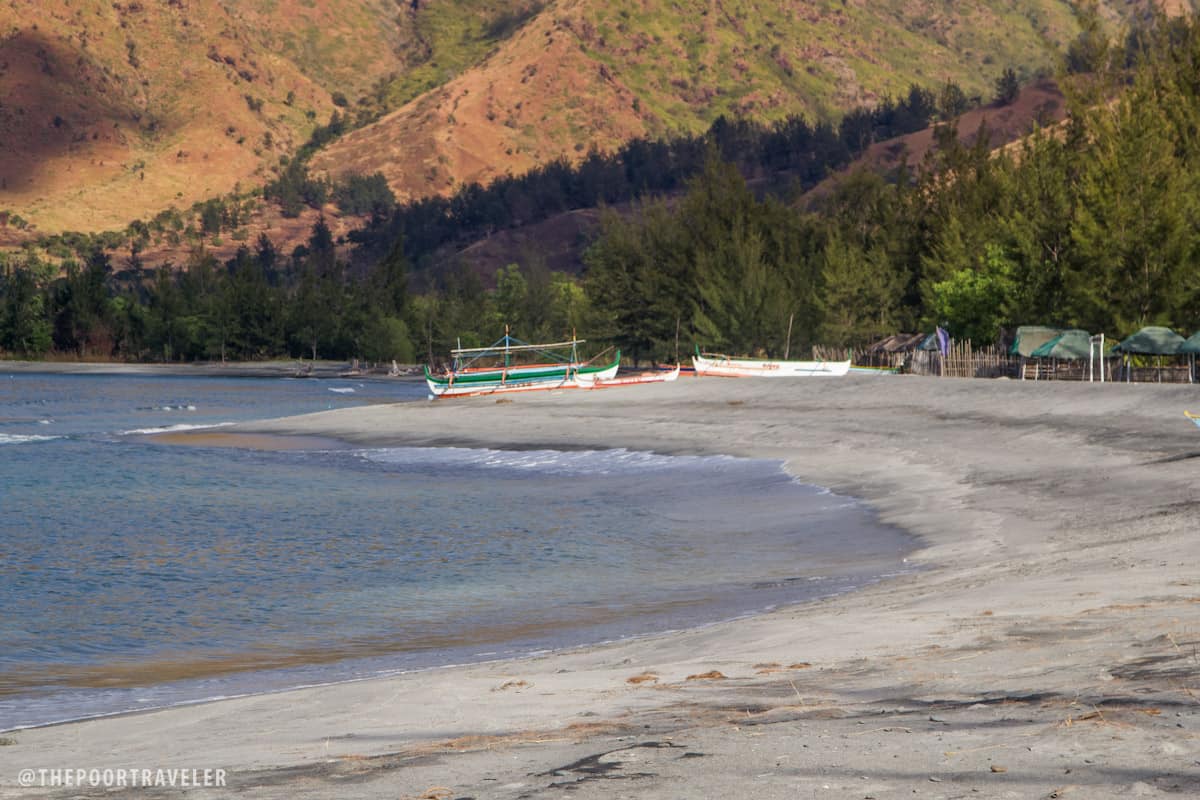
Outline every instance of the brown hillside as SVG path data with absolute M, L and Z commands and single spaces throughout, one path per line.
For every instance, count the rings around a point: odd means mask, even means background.
M 581 153 L 591 146 L 609 148 L 647 131 L 633 104 L 634 95 L 582 51 L 561 6 L 553 6 L 554 14 L 545 11 L 515 34 L 506 45 L 479 66 L 438 89 L 424 95 L 375 124 L 346 136 L 319 154 L 312 162 L 314 169 L 334 175 L 382 171 L 400 199 L 451 192 L 463 183 L 486 182 L 505 173 L 517 174 L 558 157 Z
M 1019 7 L 997 0 L 969 0 L 959 3 L 848 0 L 833 4 L 794 0 L 682 0 L 669 4 L 647 0 L 562 0 L 547 7 L 473 69 L 334 144 L 314 160 L 313 167 L 333 175 L 382 171 L 400 198 L 449 193 L 466 182 L 486 182 L 508 172 L 515 174 L 557 158 L 578 159 L 591 147 L 613 148 L 632 136 L 703 131 L 718 114 L 741 114 L 769 120 L 800 112 L 812 118 L 835 118 L 845 109 L 904 92 L 912 83 L 935 87 L 949 79 L 986 98 L 1002 68 L 1012 65 L 1025 72 L 1048 66 L 1077 29 L 1069 3 L 1052 0 Z
M 226 2 L 215 0 L 9 0 L 0 7 L 0 211 L 15 211 L 43 232 L 113 229 L 172 205 L 181 206 L 261 180 L 282 154 L 291 152 L 332 111 L 331 92 L 337 86 L 354 93 L 401 63 L 395 5 L 389 0 Z
M 272 205 L 259 206 L 242 227 L 242 235 L 236 240 L 229 236 L 214 239 L 206 237 L 197 242 L 182 241 L 174 246 L 163 236 L 155 236 L 149 245 L 137 253 L 137 259 L 143 268 L 154 268 L 165 265 L 184 267 L 195 249 L 201 249 L 219 262 L 224 263 L 235 258 L 239 249 L 244 246 L 254 252 L 260 235 L 267 234 L 280 258 L 288 258 L 296 247 L 306 245 L 319 218 L 323 216 L 337 245 L 339 255 L 349 261 L 352 250 L 345 240 L 346 233 L 364 226 L 365 217 L 343 214 L 331 203 L 319 210 L 305 207 L 297 217 L 285 217 Z M 114 269 L 120 270 L 131 266 L 131 250 L 127 247 L 109 251 Z
M 903 93 L 914 83 L 931 88 L 952 79 L 973 95 L 988 97 L 1001 70 L 1011 65 L 1025 78 L 1050 65 L 1078 29 L 1069 0 L 967 0 L 951 5 L 937 0 L 577 0 L 88 0 L 0 0 L 0 247 L 30 236 L 4 223 L 6 211 L 21 215 L 41 233 L 122 228 L 132 220 L 267 181 L 282 155 L 291 154 L 332 111 L 334 95 L 343 94 L 355 110 L 400 109 L 331 145 L 313 164 L 329 174 L 383 172 L 401 199 L 453 191 L 465 183 L 523 171 L 557 158 L 578 159 L 591 148 L 611 149 L 633 136 L 699 132 L 724 113 L 771 121 L 793 113 L 834 120 L 846 109 Z M 1137 12 L 1145 3 L 1103 0 L 1105 18 Z
M 1054 81 L 1044 80 L 1023 88 L 1016 100 L 1008 105 L 977 108 L 963 114 L 956 122 L 959 139 L 968 144 L 972 144 L 983 126 L 988 130 L 991 145 L 998 149 L 1019 141 L 1030 134 L 1035 125 L 1049 126 L 1061 121 L 1066 117 L 1065 99 Z M 874 144 L 848 167 L 824 180 L 805 195 L 805 202 L 811 202 L 824 196 L 847 175 L 862 170 L 885 173 L 905 163 L 918 166 L 935 146 L 934 129 L 929 128 L 910 134 Z

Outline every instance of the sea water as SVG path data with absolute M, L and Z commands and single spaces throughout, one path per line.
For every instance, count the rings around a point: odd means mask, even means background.
M 147 434 L 219 428 L 232 423 L 377 402 L 427 402 L 419 382 L 18 374 L 0 374 L 0 730 L 59 721 L 525 654 L 700 625 L 852 589 L 899 570 L 914 541 L 853 500 L 792 480 L 777 462 L 716 456 L 668 456 L 624 450 L 570 451 L 348 446 L 316 440 L 279 441 L 279 447 L 248 449 L 172 443 Z

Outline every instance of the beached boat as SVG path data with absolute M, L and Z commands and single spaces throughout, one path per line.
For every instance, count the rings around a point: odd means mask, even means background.
M 458 348 L 451 351 L 453 365 L 442 374 L 434 374 L 425 366 L 425 377 L 430 393 L 435 397 L 486 395 L 505 392 L 579 388 L 584 380 L 601 380 L 615 377 L 620 361 L 619 350 L 611 364 L 597 365 L 579 360 L 578 348 L 585 340 L 574 339 L 564 342 L 545 344 L 528 344 L 507 334 L 487 348 Z
M 677 364 L 673 370 L 649 371 L 638 374 L 615 375 L 607 378 L 595 373 L 581 373 L 578 377 L 578 382 L 581 388 L 593 389 L 610 387 L 675 381 L 679 377 L 681 369 Z
M 1196 415 L 1186 411 L 1184 413 L 1186 417 L 1192 421 L 1197 427 L 1200 427 L 1200 415 Z
M 800 361 L 766 360 L 735 357 L 719 354 L 701 353 L 698 348 L 693 360 L 697 376 L 738 377 L 797 377 L 820 376 L 845 376 L 850 369 L 851 361 Z
M 861 366 L 851 366 L 849 370 L 850 374 L 877 375 L 895 375 L 900 373 L 899 367 L 883 367 Z

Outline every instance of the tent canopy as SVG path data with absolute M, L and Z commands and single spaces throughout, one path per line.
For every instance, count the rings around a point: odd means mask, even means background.
M 1021 326 L 1017 329 L 1011 350 L 1011 354 L 1029 358 L 1033 355 L 1033 351 L 1064 333 L 1061 329 L 1039 326 Z
M 1168 328 L 1148 325 L 1119 343 L 1111 352 L 1120 353 L 1151 355 L 1177 355 L 1185 341 L 1183 337 Z
M 1089 358 L 1092 354 L 1092 349 L 1089 332 L 1077 329 L 1072 329 L 1063 332 L 1059 335 L 1047 341 L 1032 351 L 1030 356 L 1034 358 L 1051 358 L 1069 360 L 1079 360 Z
M 1197 332 L 1187 339 L 1185 341 L 1180 347 L 1179 352 L 1183 354 L 1195 354 L 1200 353 L 1200 332 Z

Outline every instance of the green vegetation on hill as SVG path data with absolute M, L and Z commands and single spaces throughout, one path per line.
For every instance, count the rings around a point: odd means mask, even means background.
M 404 50 L 406 63 L 404 68 L 380 79 L 356 103 L 361 123 L 375 119 L 444 84 L 466 70 L 479 64 L 501 42 L 513 34 L 520 26 L 543 10 L 544 3 L 533 0 L 459 0 L 452 2 L 421 2 L 417 0 L 400 12 L 407 34 Z
M 986 96 L 1005 67 L 1015 65 L 1024 79 L 1055 66 L 1056 55 L 1077 30 L 1069 3 L 997 0 L 965 4 L 900 0 L 854 3 L 827 0 L 806 4 L 783 4 L 769 0 L 733 0 L 716 4 L 703 0 L 681 0 L 669 10 L 632 0 L 587 5 L 569 25 L 588 54 L 609 68 L 615 77 L 630 87 L 650 116 L 652 136 L 678 130 L 701 130 L 720 116 L 752 115 L 759 119 L 777 119 L 800 112 L 818 119 L 836 119 L 846 110 L 874 97 L 899 94 L 912 82 L 931 86 L 949 80 L 959 83 L 969 95 Z

